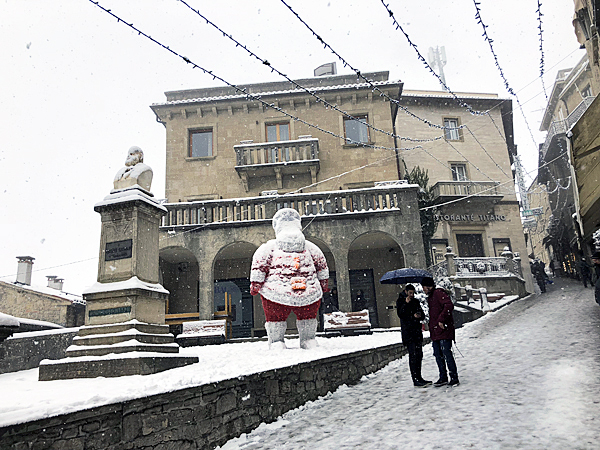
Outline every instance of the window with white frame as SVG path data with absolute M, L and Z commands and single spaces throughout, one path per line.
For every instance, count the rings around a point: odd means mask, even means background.
M 443 122 L 445 129 L 445 140 L 460 140 L 461 136 L 460 137 L 459 120 L 456 118 L 444 118 Z
M 348 118 L 344 118 L 344 128 L 346 143 L 349 144 L 369 143 L 369 130 L 367 124 L 368 123 L 366 115 L 359 115 L 354 117 L 354 119 Z
M 467 169 L 466 164 L 460 163 L 454 163 L 452 164 L 451 165 L 452 177 L 453 181 L 466 181 L 468 180 Z
M 208 157 L 213 156 L 213 133 L 211 128 L 207 130 L 189 130 L 189 145 L 188 156 L 193 158 L 200 157 Z

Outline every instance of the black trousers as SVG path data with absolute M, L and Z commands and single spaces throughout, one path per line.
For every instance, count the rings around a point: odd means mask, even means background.
M 413 382 L 418 381 L 422 379 L 421 373 L 422 361 L 423 358 L 422 341 L 410 341 L 405 344 L 407 348 L 409 357 L 409 366 Z

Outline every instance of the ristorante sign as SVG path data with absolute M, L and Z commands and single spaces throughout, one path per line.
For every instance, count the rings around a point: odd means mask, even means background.
M 434 216 L 435 221 L 439 221 L 472 222 L 482 222 L 503 221 L 507 220 L 505 215 L 489 214 L 438 214 Z

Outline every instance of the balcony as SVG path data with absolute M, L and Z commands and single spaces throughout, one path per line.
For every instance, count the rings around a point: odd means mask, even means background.
M 468 196 L 473 196 L 495 202 L 500 201 L 504 196 L 499 189 L 499 183 L 491 181 L 487 182 L 483 181 L 439 181 L 433 187 L 433 195 L 434 199 L 437 203 L 441 203 L 462 198 Z
M 276 177 L 278 190 L 283 188 L 283 177 L 296 174 L 309 173 L 313 183 L 316 183 L 320 166 L 319 161 L 319 142 L 317 138 L 308 138 L 304 139 L 261 143 L 244 144 L 233 146 L 236 153 L 236 170 L 243 182 L 245 190 L 249 191 L 248 183 L 250 178 L 269 177 Z
M 416 198 L 416 187 L 405 184 L 391 186 L 301 194 L 293 194 L 191 202 L 172 203 L 164 204 L 169 212 L 163 217 L 161 228 L 166 229 L 196 229 L 200 226 L 218 227 L 223 226 L 245 226 L 264 221 L 271 220 L 277 210 L 288 207 L 296 209 L 302 217 L 343 217 L 391 212 L 400 213 L 400 205 Z

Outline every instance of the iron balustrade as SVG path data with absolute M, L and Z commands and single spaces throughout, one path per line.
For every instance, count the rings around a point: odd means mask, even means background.
M 285 207 L 296 209 L 302 217 L 309 217 L 319 215 L 335 215 L 365 213 L 379 213 L 389 211 L 400 211 L 400 207 L 405 198 L 410 192 L 413 196 L 416 187 L 380 187 L 322 192 L 253 197 L 173 203 L 164 204 L 168 211 L 162 220 L 162 227 L 192 226 L 210 224 L 230 224 L 272 219 L 276 211 Z

